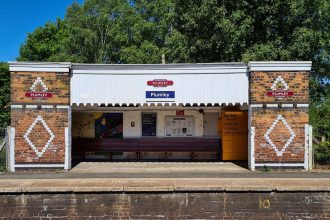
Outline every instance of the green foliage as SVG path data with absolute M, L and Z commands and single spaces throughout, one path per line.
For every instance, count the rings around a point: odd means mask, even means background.
M 259 1 L 255 0 L 229 1 L 203 0 L 199 1 L 187 0 L 158 0 L 154 1 L 144 0 L 87 0 L 82 4 L 75 3 L 68 8 L 65 19 L 53 23 L 49 23 L 30 34 L 21 48 L 20 60 L 39 61 L 43 60 L 52 61 L 65 61 L 96 63 L 160 63 L 162 53 L 166 54 L 167 62 L 225 62 L 259 60 L 313 60 L 313 73 L 318 81 L 320 77 L 329 77 L 330 41 L 330 3 L 326 0 L 315 1 L 309 0 L 281 0 Z
M 33 32 L 28 34 L 28 36 L 25 42 L 20 49 L 20 54 L 17 59 L 20 61 L 66 61 L 67 56 L 60 56 L 64 53 L 64 49 L 65 42 L 68 36 L 68 31 L 64 21 L 58 19 L 55 23 L 51 22 L 46 23 L 44 27 L 39 27 Z
M 309 60 L 313 62 L 310 84 L 311 110 L 310 118 L 316 135 L 326 135 L 329 139 L 329 108 L 330 52 L 330 0 L 246 0 L 238 1 L 226 0 L 222 1 L 212 0 L 154 0 L 87 0 L 82 4 L 75 3 L 68 8 L 64 20 L 59 19 L 55 22 L 50 22 L 29 34 L 25 42 L 21 47 L 19 60 L 40 61 L 66 61 L 86 63 L 160 63 L 162 54 L 166 54 L 166 61 L 170 63 L 187 62 L 191 63 L 200 62 L 222 62 L 270 60 Z
M 6 170 L 6 152 L 4 148 L 1 152 L 0 150 L 0 172 L 2 172 Z
M 264 165 L 261 170 L 263 172 L 270 172 L 271 170 L 268 166 Z
M 10 98 L 10 74 L 8 65 L 5 63 L 1 63 L 0 61 L 0 128 L 4 128 L 10 124 L 10 104 L 9 106 Z
M 309 113 L 310 113 L 310 120 L 314 127 L 313 128 L 314 135 L 318 136 L 322 136 L 326 137 L 327 140 L 330 140 L 330 93 L 328 93 L 328 94 L 324 101 L 319 104 L 315 104 L 311 105 Z
M 37 28 L 34 32 L 29 34 L 26 41 L 21 47 L 19 60 L 40 61 L 66 61 L 86 63 L 160 63 L 166 37 L 169 32 L 170 24 L 172 3 L 168 0 L 158 1 L 138 0 L 131 3 L 121 0 L 86 0 L 83 5 L 75 3 L 69 7 L 64 20 L 58 19 L 56 23 L 49 22 L 43 27 Z
M 314 157 L 315 163 L 320 164 L 330 164 L 330 142 L 328 141 L 327 141 L 314 146 Z

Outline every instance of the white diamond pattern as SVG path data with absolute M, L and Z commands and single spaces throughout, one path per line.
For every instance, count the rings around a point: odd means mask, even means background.
M 271 87 L 272 90 L 276 90 L 276 87 L 277 83 L 281 82 L 284 86 L 286 88 L 283 90 L 288 90 L 289 88 L 289 87 L 285 81 L 281 76 L 278 76 L 274 82 Z
M 37 77 L 37 78 L 33 84 L 30 88 L 30 90 L 35 92 L 35 88 L 37 84 L 41 84 L 42 87 L 44 92 L 45 92 L 49 89 L 47 87 L 42 80 L 41 77 Z
M 272 147 L 275 151 L 276 152 L 277 156 L 281 157 L 287 148 L 291 143 L 295 137 L 295 133 L 294 132 L 285 119 L 282 115 L 278 115 L 276 119 L 274 121 L 271 126 L 266 132 L 264 136 L 264 137 L 266 140 Z M 273 130 L 279 121 L 283 121 L 282 122 L 288 130 L 290 134 L 290 137 L 284 145 L 280 151 L 270 138 L 269 136 L 270 134 Z
M 45 152 L 54 139 L 55 137 L 55 135 L 54 134 L 45 121 L 40 114 L 37 117 L 28 129 L 23 137 L 24 137 L 25 141 L 30 145 L 33 150 L 34 150 L 38 157 L 42 157 Z M 39 122 L 44 126 L 45 130 L 49 133 L 50 137 L 49 139 L 44 146 L 41 151 L 38 150 L 34 144 L 30 139 L 29 136 L 33 129 L 36 125 Z

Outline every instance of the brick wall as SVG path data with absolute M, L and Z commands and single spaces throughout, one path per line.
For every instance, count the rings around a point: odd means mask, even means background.
M 289 108 L 272 108 L 262 109 L 264 108 L 252 111 L 252 123 L 255 128 L 255 159 L 256 163 L 261 162 L 267 163 L 268 162 L 279 162 L 283 163 L 288 162 L 304 163 L 305 129 L 305 124 L 308 124 L 308 114 L 307 109 Z M 264 136 L 268 130 L 270 131 L 268 137 L 272 140 L 275 147 L 270 144 Z M 294 132 L 294 137 L 291 143 L 284 149 L 285 145 L 292 135 L 291 131 Z M 280 114 L 282 117 L 275 126 L 271 129 L 275 121 Z M 287 127 L 285 124 L 287 121 Z
M 60 104 L 64 104 L 68 105 L 70 102 L 70 91 L 69 87 L 70 83 L 70 78 L 68 77 L 68 73 L 32 72 L 11 72 L 11 102 L 14 103 L 24 104 L 39 103 L 46 104 L 44 103 Z M 32 100 L 32 99 L 25 96 L 25 93 L 31 91 L 31 87 L 34 83 L 39 76 L 42 81 L 47 87 L 48 91 L 52 93 L 52 97 L 47 99 Z
M 251 72 L 250 77 L 250 103 L 309 103 L 309 72 Z M 282 77 L 278 79 L 280 80 L 282 78 L 288 87 L 287 91 L 293 92 L 293 96 L 290 96 L 282 98 L 275 98 L 272 96 L 267 95 L 267 92 L 272 91 L 272 87 L 274 83 L 278 77 Z M 281 87 L 276 89 L 281 90 Z
M 55 164 L 60 163 L 64 164 L 65 148 L 65 127 L 68 127 L 68 113 L 67 109 L 55 109 L 42 110 L 34 109 L 13 109 L 11 115 L 12 127 L 15 127 L 15 159 L 17 164 L 32 163 L 32 164 L 39 163 L 51 163 Z M 35 121 L 38 123 L 32 128 L 30 133 L 27 132 Z M 45 146 L 51 138 L 53 140 L 46 146 Z M 30 146 L 32 142 L 36 149 Z M 30 139 L 31 143 L 27 142 L 27 138 Z M 47 126 L 50 130 L 46 130 Z M 46 147 L 45 151 L 42 149 Z M 26 139 L 24 136 L 27 134 Z
M 272 192 L 265 192 L 261 193 L 255 192 L 207 192 L 203 193 L 189 192 L 183 193 L 143 193 L 115 194 L 107 193 L 95 194 L 91 193 L 69 194 L 48 194 L 0 195 L 0 218 L 3 219 L 108 219 L 330 219 L 330 196 L 328 192 L 288 192 L 284 193 Z
M 251 117 L 251 127 L 255 127 L 254 146 L 254 156 L 256 165 L 261 165 L 265 163 L 280 164 L 286 165 L 290 163 L 297 163 L 299 167 L 303 166 L 305 159 L 305 125 L 309 123 L 308 108 L 309 97 L 308 80 L 309 72 L 286 72 L 250 72 L 250 95 Z
M 65 128 L 69 127 L 70 81 L 69 73 L 47 72 L 11 72 L 11 125 L 15 130 L 15 164 L 28 167 L 31 165 L 50 164 L 64 164 L 65 156 Z M 32 97 L 26 94 L 32 92 L 48 93 L 48 96 L 41 98 Z

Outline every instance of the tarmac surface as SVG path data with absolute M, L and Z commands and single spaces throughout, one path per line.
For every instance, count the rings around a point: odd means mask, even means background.
M 19 170 L 15 173 L 6 173 L 0 174 L 0 193 L 22 193 L 29 192 L 33 193 L 72 192 L 170 192 L 197 191 L 319 191 L 330 192 L 330 170 L 320 170 L 308 172 L 304 171 L 294 171 L 272 170 L 269 172 L 263 172 L 259 171 L 253 172 L 239 165 L 233 163 L 223 162 L 210 163 L 204 162 L 183 162 L 179 163 L 157 162 L 125 162 L 97 163 L 85 162 L 79 164 L 69 171 L 55 170 Z

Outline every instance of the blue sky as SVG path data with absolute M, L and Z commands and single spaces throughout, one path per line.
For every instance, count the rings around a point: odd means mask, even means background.
M 15 61 L 18 55 L 20 46 L 25 40 L 28 33 L 33 32 L 33 30 L 39 26 L 43 26 L 48 21 L 55 21 L 57 17 L 63 18 L 66 12 L 66 8 L 74 2 L 82 3 L 84 0 L 0 0 L 0 61 Z

